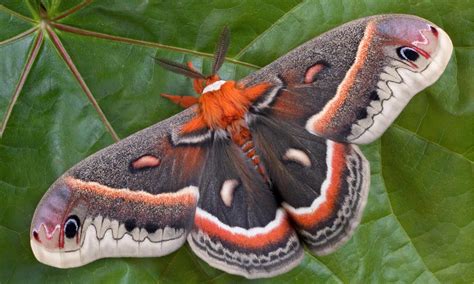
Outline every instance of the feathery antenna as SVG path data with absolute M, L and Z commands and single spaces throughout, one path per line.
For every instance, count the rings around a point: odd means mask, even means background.
M 157 63 L 164 68 L 170 71 L 177 73 L 196 79 L 206 79 L 206 77 L 202 74 L 196 71 L 191 69 L 186 65 L 161 58 L 154 58 Z
M 216 48 L 214 56 L 214 60 L 212 68 L 212 75 L 216 74 L 224 62 L 227 51 L 229 46 L 230 40 L 230 31 L 227 26 L 225 26 L 222 31 L 219 38 Z
M 230 40 L 230 31 L 226 25 L 222 31 L 219 38 L 214 55 L 214 59 L 212 69 L 212 75 L 215 75 L 224 63 L 226 54 L 229 46 Z M 186 65 L 161 58 L 154 58 L 157 63 L 164 68 L 170 71 L 177 73 L 196 79 L 206 79 L 207 77 L 200 73 L 192 69 Z

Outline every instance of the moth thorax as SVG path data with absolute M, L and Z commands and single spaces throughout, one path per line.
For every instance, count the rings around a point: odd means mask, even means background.
M 221 86 L 227 82 L 224 80 L 221 80 L 214 82 L 208 85 L 203 89 L 202 94 L 204 94 L 208 92 L 216 91 L 220 90 Z

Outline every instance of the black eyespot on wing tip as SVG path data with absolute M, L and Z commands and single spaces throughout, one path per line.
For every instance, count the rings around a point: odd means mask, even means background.
M 404 46 L 400 47 L 398 47 L 396 51 L 397 51 L 397 54 L 402 60 L 415 61 L 419 58 L 419 55 L 417 51 L 416 51 L 412 48 Z
M 70 215 L 72 216 L 69 216 L 64 225 L 64 233 L 66 237 L 70 239 L 75 237 L 76 236 L 81 224 L 79 217 L 75 215 Z

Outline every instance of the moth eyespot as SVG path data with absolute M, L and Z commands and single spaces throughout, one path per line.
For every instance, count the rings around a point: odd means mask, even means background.
M 419 57 L 419 55 L 417 51 L 412 48 L 408 47 L 400 47 L 398 48 L 397 49 L 397 54 L 401 59 L 409 61 L 416 61 Z
M 64 225 L 64 233 L 66 237 L 70 239 L 75 237 L 77 234 L 79 230 L 81 223 L 79 218 L 75 215 L 70 215 L 72 216 L 69 216 Z

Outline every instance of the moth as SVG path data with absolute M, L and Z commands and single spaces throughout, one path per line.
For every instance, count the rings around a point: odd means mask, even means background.
M 216 73 L 224 62 L 230 34 L 225 30 L 217 47 L 211 75 L 206 77 L 191 66 L 159 59 L 158 63 L 163 67 L 192 78 L 195 90 L 201 97 L 164 95 L 173 101 L 187 107 L 183 112 L 143 130 L 87 158 L 66 172 L 48 190 L 37 207 L 31 224 L 31 247 L 39 262 L 60 268 L 77 267 L 104 257 L 155 257 L 171 253 L 187 242 L 196 255 L 212 266 L 227 272 L 250 278 L 270 277 L 289 271 L 300 263 L 304 256 L 304 246 L 316 255 L 326 255 L 336 250 L 349 240 L 360 221 L 367 199 L 370 177 L 369 163 L 356 144 L 370 143 L 382 135 L 414 95 L 436 81 L 447 66 L 453 48 L 450 38 L 442 29 L 423 19 L 407 15 L 380 15 L 355 20 L 325 33 L 307 42 L 260 70 L 238 81 L 224 80 Z

